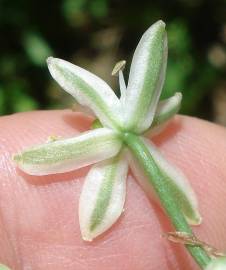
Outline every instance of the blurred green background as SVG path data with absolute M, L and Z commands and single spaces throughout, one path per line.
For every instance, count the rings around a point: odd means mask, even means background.
M 73 99 L 62 91 L 49 75 L 45 61 L 46 57 L 52 55 L 75 63 L 95 73 L 104 79 L 118 92 L 117 79 L 111 76 L 111 70 L 117 60 L 126 59 L 128 64 L 124 73 L 128 79 L 129 66 L 133 52 L 142 33 L 154 22 L 159 19 L 163 19 L 167 24 L 169 43 L 169 55 L 167 75 L 162 98 L 168 97 L 176 91 L 181 91 L 184 96 L 181 113 L 194 115 L 226 125 L 226 0 L 205 1 L 201 0 L 134 1 L 130 0 L 62 0 L 49 1 L 15 0 L 0 0 L 0 32 L 1 36 L 0 49 L 0 114 L 4 115 L 16 112 L 41 109 L 70 108 L 73 103 Z

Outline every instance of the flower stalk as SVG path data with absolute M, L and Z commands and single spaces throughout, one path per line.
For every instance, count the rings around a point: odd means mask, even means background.
M 139 163 L 158 196 L 161 202 L 163 207 L 174 226 L 177 231 L 185 232 L 193 235 L 192 230 L 188 224 L 177 203 L 173 198 L 172 194 L 172 190 L 168 189 L 165 175 L 161 171 L 158 167 L 147 148 L 143 142 L 138 136 L 131 133 L 126 133 L 124 136 L 124 141 L 135 157 Z M 208 255 L 202 247 L 186 245 L 186 247 L 199 266 L 203 269 L 207 266 L 210 261 L 210 257 Z

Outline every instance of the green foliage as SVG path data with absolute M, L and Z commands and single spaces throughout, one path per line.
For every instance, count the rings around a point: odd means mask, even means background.
M 162 98 L 166 98 L 172 96 L 175 92 L 180 91 L 183 95 L 182 112 L 187 114 L 191 114 L 197 112 L 200 101 L 210 90 L 210 86 L 213 85 L 216 79 L 216 71 L 211 65 L 205 58 L 198 58 L 194 52 L 192 46 L 191 38 L 192 36 L 189 32 L 185 22 L 181 21 L 173 21 L 168 25 L 169 47 L 169 56 L 167 73 L 166 80 L 163 93 Z M 200 71 L 200 66 L 202 68 Z
M 33 64 L 39 66 L 44 66 L 46 63 L 46 58 L 51 55 L 53 55 L 53 53 L 48 44 L 38 33 L 34 32 L 27 32 L 24 36 L 23 40 L 23 44 L 25 52 L 26 52 L 28 57 Z
M 67 20 L 70 25 L 77 27 L 81 27 L 85 24 L 90 20 L 90 17 L 94 19 L 102 19 L 107 16 L 108 12 L 108 3 L 111 1 L 105 0 L 94 0 L 90 1 L 86 0 L 64 0 L 62 6 L 62 11 L 64 16 Z

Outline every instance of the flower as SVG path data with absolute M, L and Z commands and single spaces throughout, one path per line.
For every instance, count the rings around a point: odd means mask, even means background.
M 84 240 L 90 241 L 104 232 L 114 224 L 123 211 L 126 195 L 126 180 L 129 166 L 131 168 L 138 181 L 149 195 L 152 187 L 146 178 L 145 173 L 133 154 L 127 143 L 128 134 L 139 137 L 149 152 L 156 166 L 161 172 L 169 189 L 172 193 L 185 217 L 189 223 L 194 225 L 201 223 L 196 197 L 189 183 L 181 172 L 168 163 L 154 145 L 145 136 L 158 133 L 177 112 L 180 106 L 182 97 L 181 93 L 176 93 L 173 97 L 159 102 L 165 76 L 167 59 L 167 38 L 164 22 L 158 21 L 147 30 L 142 37 L 135 51 L 132 61 L 127 88 L 124 79 L 122 70 L 126 61 L 119 62 L 113 70 L 113 74 L 118 73 L 121 95 L 118 99 L 113 90 L 101 79 L 88 71 L 63 60 L 51 57 L 47 61 L 50 72 L 53 78 L 60 84 L 63 89 L 73 96 L 83 109 L 87 111 L 87 108 L 93 112 L 101 124 L 98 128 L 93 129 L 73 138 L 56 140 L 25 150 L 13 157 L 19 168 L 31 175 L 44 175 L 56 173 L 62 173 L 96 163 L 91 168 L 85 180 L 79 203 L 79 219 L 82 236 Z

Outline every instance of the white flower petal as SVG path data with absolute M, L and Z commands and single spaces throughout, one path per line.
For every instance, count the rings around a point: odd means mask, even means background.
M 195 194 L 190 184 L 183 173 L 177 168 L 176 168 L 169 163 L 156 148 L 153 143 L 146 139 L 142 139 L 148 148 L 152 157 L 161 171 L 165 177 L 165 180 L 174 197 L 180 206 L 183 213 L 189 224 L 194 225 L 199 225 L 201 222 L 201 217 L 199 213 L 197 199 Z M 134 159 L 130 153 L 129 156 L 129 160 L 130 166 L 135 176 L 140 184 L 149 196 L 159 203 L 159 200 L 155 194 L 153 189 L 143 172 L 139 167 L 138 163 Z
M 167 39 L 164 22 L 158 21 L 147 30 L 142 37 L 138 45 L 134 54 L 131 66 L 125 101 L 126 105 L 125 110 L 125 118 L 126 128 L 131 131 L 139 133 L 143 132 L 151 125 L 164 82 L 167 60 Z
M 179 111 L 181 105 L 182 95 L 181 93 L 177 92 L 175 95 L 165 100 L 160 101 L 157 107 L 155 114 L 154 119 L 150 128 L 145 132 L 145 136 L 147 137 L 154 136 L 160 133 L 167 125 L 167 124 L 172 117 Z
M 123 153 L 115 157 L 97 164 L 91 168 L 85 180 L 85 183 L 81 195 L 79 205 L 79 220 L 83 239 L 87 241 L 92 241 L 93 239 L 107 230 L 114 224 L 122 213 L 126 195 L 126 181 L 128 169 L 128 165 Z
M 82 105 L 89 107 L 96 115 L 99 118 L 103 125 L 120 129 L 122 125 L 121 120 L 121 106 L 119 100 L 109 85 L 100 78 L 86 70 L 81 68 L 66 61 L 57 58 L 49 57 L 47 60 L 49 70 L 52 76 L 61 86 L 65 91 L 69 93 Z
M 182 95 L 181 93 L 177 92 L 175 95 L 165 100 L 160 101 L 157 107 L 152 125 L 150 126 L 153 127 L 154 127 L 163 123 L 164 123 L 174 116 L 179 110 L 181 105 Z
M 114 156 L 118 153 L 121 147 L 121 141 L 119 138 L 117 133 L 107 128 L 101 128 L 83 133 L 80 135 L 72 138 L 54 141 L 38 146 L 33 147 L 14 156 L 14 160 L 20 168 L 27 173 L 33 175 L 44 175 L 56 173 L 62 173 L 83 167 L 100 161 Z

